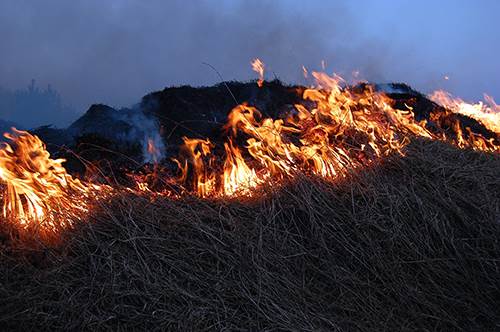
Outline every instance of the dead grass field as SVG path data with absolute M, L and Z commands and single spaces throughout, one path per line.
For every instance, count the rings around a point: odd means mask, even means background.
M 192 197 L 180 200 L 160 199 L 151 202 L 148 198 L 123 194 L 96 208 L 95 213 L 75 229 L 64 234 L 60 245 L 49 247 L 9 239 L 4 229 L 0 255 L 0 326 L 4 329 L 82 330 L 285 330 L 372 331 L 449 330 L 482 331 L 500 330 L 500 157 L 453 148 L 443 143 L 418 140 L 407 147 L 405 157 L 393 156 L 370 169 L 361 171 L 341 181 L 330 183 L 304 176 L 283 185 L 263 188 L 258 199 L 234 200 L 202 200 Z

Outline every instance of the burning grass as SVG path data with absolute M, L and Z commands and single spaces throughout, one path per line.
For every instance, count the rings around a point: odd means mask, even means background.
M 259 186 L 271 180 L 275 183 L 290 181 L 300 174 L 319 176 L 329 181 L 340 181 L 353 171 L 369 168 L 394 154 L 403 155 L 404 147 L 418 137 L 447 142 L 459 147 L 494 153 L 498 153 L 500 148 L 500 134 L 495 126 L 498 106 L 491 98 L 490 108 L 481 104 L 464 107 L 464 101 L 450 97 L 442 102 L 451 108 L 438 107 L 435 103 L 425 119 L 417 120 L 411 106 L 405 103 L 399 105 L 390 95 L 366 84 L 350 88 L 341 77 L 313 71 L 315 87 L 298 89 L 303 101 L 276 118 L 266 117 L 257 108 L 244 103 L 236 106 L 228 113 L 226 125 L 221 127 L 223 142 L 214 142 L 209 138 L 183 138 L 178 157 L 172 159 L 177 165 L 177 177 L 165 171 L 160 179 L 159 162 L 163 148 L 156 146 L 153 137 L 145 137 L 145 152 L 154 164 L 153 171 L 146 174 L 129 174 L 132 183 L 126 190 L 144 192 L 171 197 L 178 197 L 194 193 L 203 198 L 252 196 Z M 92 205 L 124 188 L 117 183 L 112 187 L 98 184 L 88 173 L 85 182 L 71 176 L 62 165 L 65 159 L 52 159 L 43 142 L 36 136 L 13 128 L 13 132 L 4 134 L 11 143 L 3 143 L 0 149 L 0 181 L 3 205 L 3 221 L 18 227 L 20 232 L 37 233 L 47 241 L 58 240 L 59 233 L 91 210 Z M 463 108 L 482 121 L 486 134 L 477 131 L 456 115 L 464 113 Z M 174 185 L 175 190 L 151 190 L 149 179 Z M 254 60 L 254 67 L 260 75 L 259 88 L 263 87 L 264 67 L 262 62 Z M 106 178 L 112 175 L 99 172 Z
M 154 163 L 138 172 L 125 172 L 126 183 L 102 184 L 113 176 L 102 171 L 77 179 L 62 166 L 64 159 L 53 159 L 39 137 L 14 129 L 0 149 L 0 185 L 2 189 L 3 214 L 0 230 L 3 237 L 0 252 L 0 323 L 7 327 L 38 329 L 174 329 L 183 330 L 224 329 L 373 330 L 454 329 L 479 330 L 500 328 L 500 312 L 495 302 L 500 298 L 500 242 L 500 138 L 496 118 L 498 106 L 490 97 L 488 104 L 473 105 L 447 96 L 436 100 L 448 108 L 441 107 L 418 94 L 402 100 L 365 83 L 349 87 L 341 77 L 312 72 L 315 87 L 297 89 L 302 101 L 271 117 L 244 102 L 231 110 L 217 137 L 184 137 L 176 158 L 177 172 L 160 162 L 161 150 L 150 136 L 145 138 L 145 151 Z M 258 90 L 264 90 L 264 64 L 256 59 L 252 68 L 259 73 Z M 417 97 L 429 106 L 417 117 L 414 110 Z
M 105 190 L 104 186 L 84 183 L 68 174 L 62 164 L 64 159 L 52 159 L 39 138 L 24 131 L 20 131 L 13 128 L 13 132 L 4 135 L 11 143 L 4 143 L 0 151 L 0 180 L 2 186 L 3 216 L 2 222 L 11 224 L 21 232 L 35 234 L 48 241 L 57 240 L 59 232 L 70 226 L 88 212 L 89 200 L 98 198 L 97 192 Z
M 123 191 L 108 202 L 99 201 L 85 221 L 61 233 L 61 243 L 52 246 L 5 237 L 0 252 L 0 323 L 4 328 L 33 329 L 153 329 L 190 330 L 218 329 L 291 330 L 494 330 L 500 328 L 499 290 L 500 270 L 500 162 L 498 155 L 456 148 L 439 141 L 416 140 L 404 148 L 404 156 L 396 154 L 366 168 L 354 170 L 334 183 L 318 177 L 302 176 L 284 181 L 278 186 L 261 186 L 255 198 L 224 199 L 189 196 L 173 199 Z

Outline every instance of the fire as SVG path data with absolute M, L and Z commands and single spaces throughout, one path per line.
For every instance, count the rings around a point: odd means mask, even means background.
M 338 79 L 324 76 L 317 73 L 313 73 L 327 90 L 308 89 L 303 92 L 304 99 L 314 101 L 317 106 L 309 111 L 302 105 L 295 105 L 297 113 L 289 115 L 286 119 L 273 120 L 269 118 L 258 120 L 261 116 L 258 110 L 246 105 L 239 105 L 229 114 L 227 127 L 231 129 L 234 136 L 239 130 L 251 137 L 247 139 L 248 153 L 275 177 L 291 176 L 295 171 L 304 171 L 327 177 L 334 177 L 345 172 L 346 168 L 362 166 L 362 159 L 368 157 L 372 159 L 393 152 L 400 152 L 407 140 L 407 135 L 412 134 L 431 138 L 432 134 L 413 119 L 411 112 L 395 110 L 390 106 L 388 98 L 370 91 L 360 95 L 354 95 L 346 90 L 340 88 Z
M 158 160 L 161 155 L 161 153 L 160 151 L 155 144 L 154 140 L 152 138 L 148 138 L 147 143 L 147 153 L 152 161 L 154 162 L 152 163 L 157 163 Z
M 263 118 L 259 110 L 246 104 L 237 105 L 229 114 L 225 130 L 229 133 L 227 141 L 224 145 L 225 161 L 222 167 L 217 166 L 217 158 L 212 153 L 215 145 L 207 140 L 191 140 L 186 138 L 183 150 L 189 156 L 178 163 L 181 173 L 180 181 L 197 192 L 201 197 L 250 194 L 251 189 L 268 180 L 277 180 L 293 176 L 298 172 L 310 173 L 329 179 L 334 179 L 354 169 L 365 167 L 390 154 L 403 154 L 403 147 L 415 137 L 447 141 L 461 147 L 493 152 L 499 151 L 498 143 L 471 132 L 467 127 L 463 130 L 458 120 L 453 121 L 445 117 L 446 113 L 431 114 L 430 120 L 435 122 L 438 127 L 445 127 L 446 121 L 451 121 L 446 130 L 432 131 L 425 120 L 417 121 L 410 106 L 403 110 L 394 108 L 392 100 L 382 92 L 377 92 L 368 86 L 362 92 L 344 87 L 345 81 L 337 75 L 329 76 L 323 73 L 312 72 L 317 87 L 304 90 L 302 96 L 307 103 L 295 105 L 295 111 L 280 119 Z M 251 168 L 234 142 L 240 135 L 246 138 L 246 153 L 255 163 L 256 168 Z M 314 105 L 308 109 L 305 105 Z
M 264 78 L 264 68 L 265 68 L 264 64 L 260 59 L 256 58 L 257 59 L 252 60 L 251 64 L 254 71 L 259 74 L 259 78 L 257 83 L 259 87 L 262 87 L 263 86 Z
M 3 217 L 7 220 L 17 222 L 22 229 L 35 228 L 46 234 L 71 225 L 80 215 L 88 210 L 87 199 L 100 187 L 96 185 L 86 185 L 69 175 L 62 165 L 65 159 L 51 159 L 43 143 L 37 136 L 12 128 L 12 133 L 3 134 L 11 143 L 4 143 L 0 150 L 0 178 L 3 189 Z
M 251 189 L 256 187 L 263 182 L 264 177 L 259 177 L 254 169 L 248 166 L 243 158 L 239 149 L 233 145 L 232 139 L 229 143 L 225 143 L 224 146 L 226 154 L 226 159 L 224 164 L 223 177 L 222 179 L 223 183 L 223 190 L 225 195 L 229 196 L 237 194 L 242 194 L 251 195 Z
M 249 194 L 251 188 L 255 187 L 262 182 L 262 178 L 258 177 L 255 170 L 250 168 L 246 163 L 239 149 L 233 145 L 232 139 L 223 145 L 226 153 L 226 158 L 221 175 L 216 172 L 215 157 L 211 152 L 213 145 L 209 140 L 195 139 L 184 138 L 184 144 L 181 148 L 181 152 L 178 159 L 174 159 L 179 167 L 180 174 L 178 182 L 195 191 L 202 197 L 225 195 L 229 196 L 244 193 Z
M 474 104 L 466 102 L 459 98 L 455 98 L 448 92 L 442 90 L 438 90 L 429 96 L 431 100 L 449 109 L 454 112 L 468 116 L 480 122 L 491 131 L 499 135 L 500 135 L 500 105 L 497 105 L 493 98 L 485 94 L 484 97 L 487 103 L 479 102 Z
M 214 157 L 211 152 L 213 145 L 208 139 L 191 139 L 184 137 L 184 144 L 181 148 L 181 153 L 178 159 L 174 159 L 178 166 L 181 174 L 178 180 L 181 183 L 189 186 L 190 182 L 188 181 L 192 181 L 192 189 L 204 198 L 215 193 L 215 186 L 216 182 L 215 175 L 213 171 L 214 167 Z
M 442 91 L 435 92 L 431 98 L 450 110 L 432 110 L 427 120 L 417 121 L 410 105 L 396 108 L 394 100 L 367 84 L 349 88 L 344 79 L 337 75 L 330 76 L 320 72 L 307 72 L 304 67 L 304 72 L 315 80 L 315 87 L 299 90 L 304 101 L 276 119 L 266 117 L 256 108 L 245 103 L 232 108 L 224 128 L 226 139 L 218 145 L 207 139 L 184 137 L 178 157 L 174 159 L 178 167 L 178 175 L 176 179 L 167 173 L 161 173 L 158 162 L 161 155 L 153 139 L 147 139 L 147 151 L 156 165 L 144 175 L 132 177 L 136 184 L 126 191 L 145 195 L 170 197 L 174 199 L 187 192 L 193 192 L 201 197 L 253 196 L 257 187 L 265 182 L 278 181 L 303 173 L 334 180 L 345 176 L 350 172 L 368 167 L 392 154 L 404 154 L 404 147 L 415 137 L 445 141 L 460 147 L 496 153 L 500 151 L 499 138 L 486 138 L 463 125 L 455 113 L 467 115 L 479 121 L 494 134 L 500 135 L 499 107 L 491 97 L 485 96 L 486 103 L 469 104 Z M 111 188 L 77 180 L 69 175 L 62 165 L 64 159 L 52 159 L 39 138 L 26 132 L 13 129 L 13 133 L 4 135 L 10 142 L 0 147 L 0 179 L 3 190 L 3 219 L 19 224 L 20 229 L 35 227 L 46 233 L 53 233 L 60 229 L 71 225 L 89 210 L 93 201 L 110 192 Z M 264 64 L 256 58 L 251 65 L 260 75 L 259 86 L 263 86 Z M 155 184 L 160 179 L 176 190 L 159 190 Z

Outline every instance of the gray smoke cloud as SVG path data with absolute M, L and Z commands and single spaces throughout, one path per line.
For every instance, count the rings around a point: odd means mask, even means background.
M 147 116 L 143 113 L 139 106 L 131 110 L 133 111 L 125 114 L 120 114 L 117 119 L 124 121 L 130 125 L 132 129 L 125 139 L 132 142 L 137 141 L 141 142 L 142 146 L 143 160 L 146 163 L 154 163 L 160 161 L 165 155 L 165 148 L 164 141 L 161 136 L 159 124 L 157 120 Z
M 311 68 L 319 68 L 320 60 L 325 59 L 329 65 L 328 69 L 347 76 L 354 70 L 359 70 L 363 78 L 375 81 L 400 80 L 419 85 L 435 82 L 443 75 L 430 65 L 426 66 L 418 50 L 421 40 L 408 41 L 393 28 L 387 31 L 385 38 L 373 33 L 363 22 L 374 15 L 371 11 L 361 17 L 356 7 L 363 7 L 365 2 L 344 2 L 306 1 L 224 0 L 220 1 L 100 0 L 73 1 L 59 0 L 5 0 L 0 3 L 0 87 L 13 90 L 26 87 L 33 77 L 43 87 L 50 83 L 59 93 L 63 102 L 72 106 L 75 110 L 70 116 L 36 110 L 26 114 L 16 114 L 15 119 L 30 126 L 52 123 L 63 125 L 94 103 L 105 103 L 115 107 L 130 106 L 146 93 L 172 85 L 208 85 L 218 82 L 219 78 L 203 61 L 215 66 L 226 80 L 256 78 L 248 63 L 253 57 L 260 57 L 268 66 L 267 78 L 276 76 L 287 82 L 302 82 L 302 65 Z M 12 114 L 0 108 L 0 119 L 11 120 Z M 412 13 L 401 9 L 402 17 Z

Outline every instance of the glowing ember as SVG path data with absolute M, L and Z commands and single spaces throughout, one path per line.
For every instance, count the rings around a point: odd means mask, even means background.
M 42 142 L 39 138 L 24 131 L 20 131 L 13 128 L 11 133 L 3 134 L 12 143 L 4 143 L 0 150 L 0 177 L 3 188 L 3 217 L 8 220 L 16 222 L 24 229 L 33 227 L 46 234 L 71 225 L 82 213 L 87 211 L 87 200 L 94 190 L 100 189 L 97 185 L 87 186 L 67 173 L 62 165 L 63 159 L 51 159 Z
M 263 86 L 264 78 L 264 64 L 260 59 L 256 58 L 251 62 L 252 68 L 253 70 L 259 74 L 259 78 L 257 83 L 259 87 L 262 87 Z

